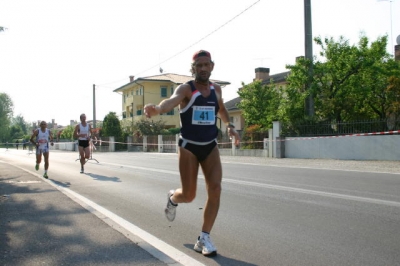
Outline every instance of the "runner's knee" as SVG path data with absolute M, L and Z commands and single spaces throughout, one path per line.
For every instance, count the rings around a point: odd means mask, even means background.
M 221 183 L 217 182 L 219 183 L 213 183 L 208 185 L 208 191 L 209 197 L 219 197 L 221 193 L 222 189 Z
M 192 202 L 195 198 L 196 196 L 196 192 L 194 191 L 190 192 L 188 192 L 182 193 L 182 198 L 183 196 L 184 203 L 188 203 Z

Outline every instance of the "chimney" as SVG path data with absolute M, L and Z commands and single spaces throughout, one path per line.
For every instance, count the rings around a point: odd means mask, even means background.
M 265 80 L 269 78 L 269 74 L 270 70 L 271 69 L 267 68 L 260 67 L 255 69 L 255 79 L 253 80 Z
M 133 82 L 134 80 L 134 76 L 129 76 L 130 82 Z

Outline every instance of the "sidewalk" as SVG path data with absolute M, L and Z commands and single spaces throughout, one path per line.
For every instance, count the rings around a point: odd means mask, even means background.
M 131 265 L 167 265 L 152 256 L 119 232 L 107 224 L 45 181 L 45 180 L 6 163 L 0 162 L 0 265 Z

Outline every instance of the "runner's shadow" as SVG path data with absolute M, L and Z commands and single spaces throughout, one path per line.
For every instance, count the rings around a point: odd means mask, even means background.
M 85 173 L 85 175 L 87 175 L 91 177 L 95 180 L 104 181 L 121 182 L 119 178 L 117 177 L 111 177 L 100 175 L 89 173 Z
M 57 185 L 63 187 L 70 187 L 71 183 L 69 182 L 62 182 L 54 180 L 50 178 L 51 181 Z
M 249 263 L 235 259 L 229 258 L 224 256 L 219 253 L 216 256 L 208 257 L 210 260 L 214 260 L 216 262 L 220 265 L 225 265 L 236 266 L 234 265 L 243 266 L 257 266 L 256 264 L 250 263 Z M 185 247 L 202 256 L 204 256 L 203 255 L 193 250 L 194 244 L 184 244 Z

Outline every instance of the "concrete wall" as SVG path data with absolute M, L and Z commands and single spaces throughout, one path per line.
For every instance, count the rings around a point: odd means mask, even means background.
M 58 142 L 53 146 L 49 145 L 51 151 L 52 150 L 63 150 L 72 151 L 76 151 L 78 150 L 76 142 Z
M 370 136 L 350 136 L 326 138 L 297 138 L 287 138 L 285 141 L 285 158 L 311 158 L 332 159 L 355 160 L 400 160 L 400 135 L 372 135 Z
M 268 157 L 268 150 L 258 149 L 236 149 L 233 153 L 233 150 L 231 149 L 219 149 L 220 155 L 231 156 L 242 156 L 261 157 Z

